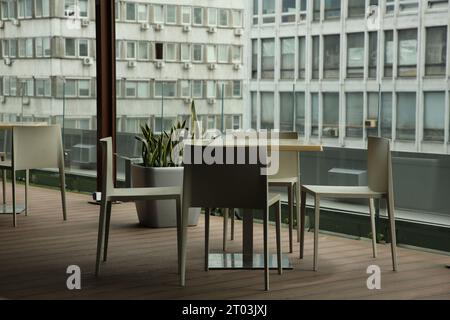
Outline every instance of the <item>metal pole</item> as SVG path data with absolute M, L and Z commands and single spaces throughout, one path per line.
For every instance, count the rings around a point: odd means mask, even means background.
M 222 83 L 222 86 L 221 101 L 222 99 L 221 104 L 221 129 L 222 135 L 224 132 L 224 83 Z
M 62 122 L 62 141 L 63 149 L 64 151 L 65 145 L 65 108 L 66 82 L 65 78 L 64 77 L 62 78 L 63 82 L 63 102 L 62 109 L 63 107 Z
M 161 105 L 161 120 L 160 131 L 162 134 L 163 130 L 163 126 L 164 127 L 163 123 L 164 119 L 164 86 L 165 82 L 163 80 L 162 84 L 162 88 Z
M 293 124 L 292 122 L 294 131 L 296 131 L 296 96 L 295 87 L 295 83 L 293 83 Z

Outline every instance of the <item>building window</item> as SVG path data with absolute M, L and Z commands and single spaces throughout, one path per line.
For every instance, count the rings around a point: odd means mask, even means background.
M 262 0 L 262 5 L 263 23 L 275 23 L 275 0 Z
M 215 8 L 208 8 L 208 25 L 211 26 L 216 26 L 217 24 L 217 9 Z
M 404 92 L 402 93 L 397 93 L 396 124 L 396 139 L 398 140 L 415 141 L 416 125 L 416 92 Z
M 213 63 L 217 62 L 216 49 L 217 48 L 213 45 L 207 45 L 207 63 Z
M 26 97 L 30 97 L 34 96 L 34 86 L 33 79 L 21 79 L 20 82 L 20 95 Z
M 166 46 L 166 61 L 176 61 L 177 59 L 177 44 L 173 43 L 167 43 Z
M 275 42 L 274 39 L 262 39 L 262 48 L 261 77 L 264 79 L 273 79 L 274 77 L 274 65 L 275 51 L 274 46 Z
M 253 0 L 253 24 L 256 25 L 259 23 L 259 0 Z
M 50 79 L 37 79 L 35 80 L 36 92 L 36 96 L 39 97 L 47 97 L 51 96 L 51 83 Z
M 238 80 L 234 80 L 232 83 L 232 96 L 235 98 L 240 98 L 242 93 L 241 92 L 241 81 Z
M 416 12 L 418 8 L 418 0 L 399 0 L 399 5 L 398 3 L 399 11 L 400 12 Z
M 173 5 L 167 5 L 166 8 L 166 23 L 169 24 L 176 24 L 177 22 L 177 6 Z
M 316 137 L 318 137 L 319 133 L 319 94 L 317 93 L 311 93 L 311 122 L 310 120 L 311 126 L 311 136 Z
M 79 14 L 80 17 L 84 17 L 84 18 L 88 17 L 88 0 L 78 0 Z
M 294 79 L 295 61 L 295 38 L 282 38 L 281 41 L 281 54 L 280 75 L 281 79 Z
M 153 5 L 153 19 L 154 23 L 164 23 L 164 6 L 162 5 Z
M 232 13 L 232 19 L 233 27 L 241 27 L 243 26 L 242 15 L 242 11 L 240 10 L 233 10 Z
M 321 0 L 313 0 L 313 21 L 320 21 L 321 17 L 321 13 L 320 8 Z
M 305 133 L 305 94 L 302 92 L 296 92 L 295 107 L 296 107 L 295 112 L 295 131 L 299 133 L 300 135 L 304 135 Z
M 127 41 L 126 44 L 126 58 L 132 60 L 136 59 L 136 42 L 132 41 Z
M 191 24 L 191 8 L 189 7 L 183 6 L 181 10 L 182 22 L 182 24 L 189 25 Z
M 428 0 L 428 9 L 432 9 L 430 10 L 437 9 L 446 9 L 448 5 L 448 0 Z
M 49 0 L 35 0 L 35 17 L 49 17 L 50 15 L 50 11 Z
M 65 56 L 68 57 L 76 57 L 76 52 L 75 39 L 67 38 L 65 40 Z M 36 56 L 38 56 L 37 52 L 39 51 L 38 46 L 39 44 L 37 38 L 36 40 Z
M 293 124 L 294 116 L 294 94 L 291 92 L 284 92 L 280 93 L 280 131 L 293 131 L 293 127 L 294 123 Z
M 228 63 L 229 61 L 229 46 L 227 45 L 218 45 L 218 62 L 221 63 Z
M 235 63 L 240 63 L 242 62 L 241 51 L 241 46 L 233 45 L 232 48 L 232 62 Z
M 398 33 L 399 40 L 398 49 L 398 77 L 417 77 L 417 29 L 412 29 L 410 30 L 400 30 Z
M 305 79 L 306 71 L 306 52 L 305 37 L 299 37 L 299 42 L 298 47 L 299 45 L 298 52 L 298 69 L 299 67 L 298 74 L 298 78 L 301 79 Z
M 18 13 L 18 18 L 31 18 L 32 16 L 32 4 L 33 0 L 19 0 L 17 1 Z
M 233 124 L 231 125 L 233 125 L 232 129 L 235 130 L 239 130 L 241 127 L 241 116 L 239 115 L 233 115 L 232 118 Z
M 258 75 L 258 40 L 256 39 L 252 39 L 252 63 L 251 68 L 252 79 L 257 79 Z
M 366 6 L 365 4 L 366 0 L 348 0 L 348 17 L 352 18 L 355 17 L 364 17 L 365 15 L 366 10 Z
M 193 16 L 194 16 L 193 20 L 193 24 L 199 26 L 203 25 L 203 8 L 199 7 L 194 7 L 193 10 Z
M 2 19 L 12 19 L 16 18 L 16 3 L 13 1 L 2 1 L 0 2 L 1 6 L 1 9 Z
M 22 58 L 32 58 L 33 56 L 33 40 L 31 39 L 19 39 L 18 42 L 18 56 Z
M 363 138 L 363 126 L 364 114 L 363 110 L 364 100 L 363 93 L 347 93 L 346 96 L 346 137 Z
M 324 0 L 324 16 L 326 20 L 331 19 L 339 19 L 341 14 L 341 0 Z
M 84 39 L 79 39 L 78 42 L 78 56 L 81 57 L 88 57 L 89 55 L 89 44 L 88 40 Z
M 81 97 L 89 97 L 90 95 L 90 80 L 78 80 L 78 96 Z
M 426 42 L 425 75 L 430 76 L 444 76 L 446 73 L 446 66 L 447 44 L 447 26 L 441 27 L 432 27 L 426 29 Z
M 261 95 L 261 111 L 260 109 L 261 115 L 261 122 L 260 129 L 265 130 L 270 130 L 274 129 L 274 93 L 272 92 L 262 92 Z
M 389 15 L 393 14 L 395 10 L 395 0 L 386 0 L 386 14 Z
M 140 22 L 148 22 L 148 18 L 147 5 L 143 4 L 138 4 L 137 11 L 137 20 Z
M 135 3 L 127 2 L 126 5 L 126 21 L 136 21 L 136 5 Z
M 137 97 L 143 99 L 147 99 L 150 97 L 149 82 L 147 81 L 138 81 L 137 84 Z
M 155 60 L 163 60 L 164 58 L 164 47 L 163 43 L 162 43 L 158 42 L 160 43 L 155 43 L 155 51 L 154 56 Z
M 194 44 L 192 45 L 193 55 L 193 61 L 196 62 L 202 62 L 203 60 L 203 54 L 202 45 L 198 44 Z
M 325 137 L 335 138 L 339 137 L 339 93 L 323 93 L 323 111 L 322 136 Z
M 115 20 L 118 21 L 120 20 L 121 3 L 117 0 L 115 0 Z
M 257 92 L 252 92 L 250 93 L 251 101 L 251 111 L 250 109 L 251 115 L 250 114 L 251 120 L 251 128 L 255 130 L 257 130 L 258 129 L 257 124 L 257 113 L 258 115 L 257 108 Z
M 180 83 L 180 97 L 185 98 L 187 98 L 191 96 L 190 81 L 186 80 L 181 80 Z
M 206 97 L 209 98 L 215 98 L 217 97 L 216 82 L 211 80 L 207 80 L 209 81 L 206 81 Z
M 281 22 L 284 23 L 295 23 L 296 21 L 296 0 L 282 0 L 282 5 Z
M 77 95 L 77 80 L 69 79 L 67 79 L 64 88 L 64 93 L 65 97 L 76 97 Z
M 424 141 L 431 141 L 444 142 L 445 113 L 445 92 L 424 92 L 424 128 L 423 137 Z
M 51 51 L 50 38 L 36 38 L 35 41 L 35 53 L 36 57 L 40 58 L 43 57 L 50 57 L 51 55 Z M 66 56 L 73 57 L 75 57 L 76 53 L 75 44 L 75 39 L 66 39 Z M 67 55 L 67 40 L 69 40 L 69 55 Z M 31 45 L 28 42 L 27 46 Z
M 384 77 L 389 77 L 390 79 L 393 75 L 393 58 L 394 54 L 393 49 L 394 51 L 393 35 L 393 31 L 385 31 L 385 46 L 384 67 Z
M 149 43 L 145 41 L 140 41 L 138 44 L 138 59 L 141 60 L 149 60 Z
M 185 62 L 189 62 L 191 58 L 190 57 L 190 48 L 189 44 L 182 44 L 180 45 L 181 61 Z
M 380 124 L 381 136 L 387 138 L 391 138 L 392 136 L 392 109 L 393 97 L 392 93 L 388 92 L 383 92 L 381 96 L 381 107 L 380 116 L 381 114 Z
M 339 78 L 340 54 L 340 35 L 328 35 L 324 37 L 324 79 L 335 79 Z
M 378 36 L 377 32 L 369 32 L 369 36 L 368 65 L 368 77 L 371 79 L 375 79 L 377 75 L 378 53 L 377 46 L 378 48 L 377 40 L 378 42 L 377 36 Z
M 363 78 L 364 74 L 364 33 L 353 33 L 347 35 L 347 78 Z
M 203 96 L 203 84 L 201 80 L 194 80 L 192 84 L 192 94 L 193 98 L 202 98 Z
M 375 120 L 376 122 L 376 127 L 366 127 L 368 137 L 369 136 L 373 135 L 377 136 L 378 134 L 379 108 L 379 93 L 377 92 L 368 92 L 367 95 L 367 114 L 366 118 L 369 120 Z
M 176 97 L 176 82 L 155 81 L 155 97 L 162 97 L 162 96 L 164 92 L 164 97 L 172 98 Z
M 312 79 L 319 79 L 320 71 L 319 72 L 320 64 L 320 40 L 319 36 L 313 36 L 312 39 Z
M 219 9 L 219 26 L 224 27 L 226 27 L 230 24 L 228 23 L 229 17 L 229 11 L 226 9 Z

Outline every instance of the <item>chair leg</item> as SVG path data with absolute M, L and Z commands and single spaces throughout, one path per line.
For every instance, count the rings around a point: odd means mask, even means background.
M 302 191 L 301 194 L 301 199 L 300 203 L 301 207 L 300 220 L 300 259 L 303 259 L 304 253 L 304 243 L 305 227 L 305 223 L 306 203 L 306 192 Z
M 281 235 L 281 201 L 279 201 L 276 207 L 276 235 L 277 255 L 277 260 L 278 272 L 281 276 L 282 272 L 282 256 Z
M 99 272 L 100 262 L 102 249 L 103 245 L 104 238 L 106 211 L 107 213 L 107 201 L 102 199 L 101 204 L 99 217 L 99 221 L 98 238 L 97 245 L 96 262 L 95 275 L 98 276 Z
M 288 215 L 289 215 L 288 219 L 289 227 L 289 252 L 292 253 L 293 251 L 293 189 L 291 184 L 288 188 L 288 204 L 289 210 Z
M 205 271 L 209 271 L 209 242 L 210 222 L 210 210 L 209 208 L 205 208 L 205 266 L 204 264 Z
M 371 223 L 372 241 L 373 253 L 373 257 L 376 258 L 377 256 L 377 247 L 376 234 L 375 215 L 375 211 L 374 200 L 375 199 L 371 198 L 369 200 L 369 207 Z
M 13 226 L 15 227 L 17 226 L 16 207 L 16 173 L 14 169 L 12 171 L 12 195 L 13 219 Z
M 390 229 L 391 243 L 391 251 L 393 267 L 393 270 L 396 271 L 398 270 L 397 254 L 396 247 L 396 234 L 395 219 L 394 208 L 394 204 L 392 199 L 389 199 L 389 195 L 386 199 L 387 203 L 388 214 L 389 220 Z
M 178 274 L 181 274 L 181 248 L 182 232 L 181 234 L 182 226 L 182 218 L 181 201 L 181 197 L 177 197 L 176 200 L 176 211 L 177 217 L 176 215 L 177 223 L 177 244 L 178 264 Z
M 314 271 L 318 271 L 318 249 L 319 233 L 320 221 L 319 223 L 320 213 L 320 197 L 317 195 L 315 195 L 315 215 L 314 236 L 314 265 L 313 267 Z
M 227 208 L 223 208 L 223 215 L 224 219 L 223 228 L 223 251 L 225 252 L 227 249 L 227 241 L 228 225 L 229 209 Z
M 269 271 L 268 260 L 269 256 L 268 243 L 268 222 L 269 208 L 267 208 L 264 213 L 263 233 L 264 235 L 264 267 L 265 287 L 265 291 L 269 291 Z
M 234 208 L 230 208 L 231 218 L 231 240 L 234 240 L 234 236 L 235 230 L 234 232 L 235 222 L 235 213 Z
M 181 225 L 182 223 L 181 230 L 181 237 L 182 235 L 181 244 L 181 254 L 180 275 L 180 286 L 185 286 L 186 270 L 186 266 L 187 246 L 186 241 L 187 243 L 187 230 L 189 211 L 189 207 L 187 207 L 183 205 L 182 214 Z
M 104 230 L 105 228 L 104 242 L 104 246 L 103 261 L 107 262 L 107 255 L 109 239 L 110 222 L 111 218 L 112 202 L 107 202 L 106 216 L 105 219 L 105 225 Z
M 66 221 L 67 219 L 67 213 L 66 196 L 66 192 L 65 177 L 64 168 L 62 167 L 59 168 L 60 182 L 61 198 L 63 213 L 63 220 Z
M 28 196 L 29 178 L 29 170 L 25 170 L 25 216 L 28 216 Z
M 3 202 L 4 206 L 6 203 L 6 170 L 2 170 L 2 188 Z
M 301 234 L 300 211 L 300 187 L 297 183 L 295 184 L 294 185 L 294 191 L 296 204 L 295 208 L 296 208 L 297 230 L 297 242 L 300 242 Z

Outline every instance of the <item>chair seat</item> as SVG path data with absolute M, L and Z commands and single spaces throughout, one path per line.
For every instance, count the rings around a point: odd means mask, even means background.
M 294 177 L 276 178 L 269 178 L 268 180 L 269 186 L 280 186 L 289 185 L 293 185 L 297 183 L 297 177 L 293 176 Z
M 312 194 L 316 195 L 329 197 L 348 198 L 379 198 L 383 197 L 386 193 L 372 191 L 368 186 L 333 186 L 311 185 L 302 185 L 302 191 Z
M 157 200 L 169 199 L 173 199 L 181 196 L 181 187 L 152 187 L 148 188 L 115 188 L 112 194 L 108 195 L 108 200 L 119 200 L 123 201 L 146 200 L 159 199 Z
M 281 195 L 277 193 L 269 193 L 268 196 L 268 205 L 269 207 L 278 202 L 281 201 Z

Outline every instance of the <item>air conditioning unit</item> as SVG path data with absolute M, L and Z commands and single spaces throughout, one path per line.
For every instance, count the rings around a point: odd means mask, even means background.
M 145 23 L 141 23 L 141 30 L 148 30 L 150 29 L 150 25 L 151 24 L 147 23 L 143 22 Z
M 164 62 L 162 61 L 156 61 L 155 63 L 155 67 L 159 69 L 163 68 L 164 66 Z
M 242 28 L 239 28 L 235 29 L 234 33 L 236 36 L 240 36 L 243 35 L 243 30 Z
M 6 96 L 0 96 L 0 101 L 1 103 L 5 103 L 6 101 Z
M 183 25 L 183 32 L 187 32 L 191 31 L 191 26 L 189 25 Z
M 369 119 L 365 120 L 365 127 L 368 128 L 377 128 L 377 121 L 378 123 L 377 119 Z
M 157 24 L 154 26 L 154 30 L 156 31 L 160 31 L 164 29 L 164 28 L 163 24 Z
M 135 68 L 137 66 L 137 62 L 132 60 L 130 62 L 129 60 L 127 66 L 130 68 Z
M 241 64 L 237 63 L 235 64 L 234 65 L 234 70 L 240 70 L 241 68 Z
M 184 69 L 190 69 L 192 65 L 191 63 L 187 62 L 185 63 L 184 64 Z
M 22 105 L 28 105 L 26 106 L 30 105 L 30 100 L 32 100 L 28 97 L 24 97 L 22 103 Z
M 209 70 L 215 70 L 217 67 L 217 65 L 213 63 L 212 63 L 208 65 Z
M 90 21 L 88 20 L 90 19 L 81 19 L 81 25 L 82 27 L 86 27 L 89 26 Z
M 72 147 L 70 151 L 71 158 L 70 160 L 74 163 L 80 165 L 80 167 L 84 168 L 93 166 L 96 162 L 97 153 L 96 152 L 96 146 L 94 145 L 82 144 L 77 144 Z
M 93 58 L 89 57 L 85 57 L 84 59 L 83 57 L 83 65 L 92 65 L 93 63 Z
M 184 103 L 187 104 L 191 104 L 191 99 L 189 98 L 184 98 Z
M 0 29 L 3 29 L 4 27 L 4 21 L 0 20 Z
M 211 33 L 216 33 L 217 31 L 217 27 L 213 26 L 211 26 L 208 28 L 208 32 Z
M 9 57 L 5 57 L 4 60 L 4 64 L 8 66 L 11 66 L 12 65 L 12 61 Z
M 12 18 L 12 24 L 16 26 L 20 26 L 20 20 L 14 18 L 13 20 Z
M 208 98 L 207 101 L 207 103 L 211 105 L 214 104 L 215 104 L 216 101 L 215 98 Z

